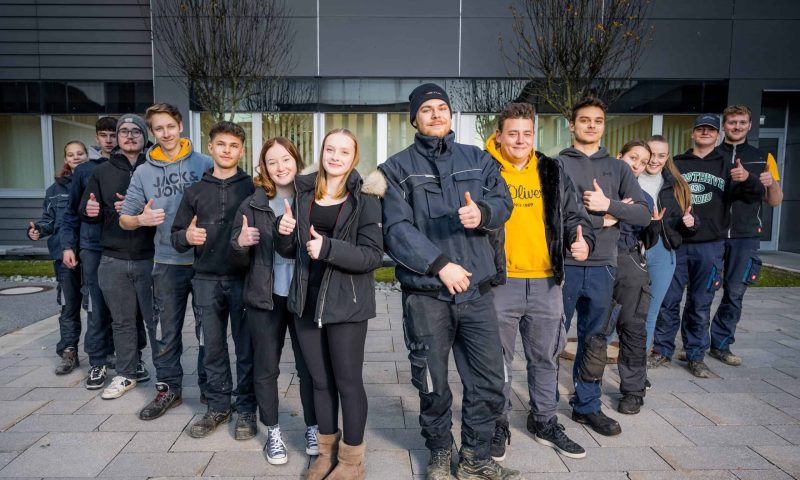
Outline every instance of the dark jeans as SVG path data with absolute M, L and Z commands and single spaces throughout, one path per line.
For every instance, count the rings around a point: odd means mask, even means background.
M 191 265 L 174 265 L 155 263 L 153 267 L 153 315 L 147 320 L 147 328 L 158 382 L 166 383 L 173 392 L 181 396 L 183 371 L 180 359 L 183 352 L 182 333 L 188 297 L 192 290 L 191 282 L 194 272 Z M 205 386 L 205 371 L 202 366 L 204 349 L 201 344 L 198 357 L 198 385 L 203 392 Z M 195 325 L 196 336 L 200 338 L 199 324 Z M 197 300 L 193 296 L 193 303 Z
M 566 323 L 565 328 L 568 332 L 573 313 L 577 312 L 577 350 L 573 368 L 573 377 L 575 388 L 575 395 L 569 400 L 573 410 L 582 414 L 594 413 L 601 410 L 601 381 L 586 382 L 581 379 L 580 367 L 586 347 L 586 341 L 588 337 L 601 334 L 607 326 L 616 274 L 616 267 L 608 266 L 589 266 L 585 267 L 568 265 L 565 268 L 565 281 L 562 287 Z
M 724 241 L 698 243 L 685 243 L 677 250 L 675 273 L 660 310 L 655 332 L 653 350 L 666 357 L 671 358 L 675 350 L 675 339 L 679 328 L 682 332 L 684 347 L 689 361 L 702 361 L 710 343 L 709 336 L 709 325 L 710 309 L 715 293 L 722 284 Z M 688 289 L 682 317 L 680 307 L 684 289 Z
M 256 412 L 256 402 L 253 384 L 253 348 L 249 330 L 246 325 L 244 316 L 245 312 L 243 296 L 244 277 L 195 278 L 192 280 L 195 316 L 202 329 L 201 343 L 205 348 L 203 364 L 207 378 L 205 392 L 210 409 L 217 412 L 228 411 L 230 407 L 233 388 L 227 340 L 228 318 L 230 320 L 236 358 L 237 387 L 236 408 L 237 412 Z
M 354 446 L 362 444 L 366 423 L 368 404 L 362 376 L 366 335 L 368 327 L 368 321 L 349 323 L 325 324 L 321 329 L 314 321 L 318 292 L 311 286 L 303 316 L 295 319 L 298 342 L 313 382 L 315 412 L 319 424 L 320 434 L 335 434 L 338 429 L 338 411 L 341 404 L 343 429 L 343 441 L 349 445 Z
M 89 357 L 90 366 L 97 366 L 110 365 L 109 356 L 114 355 L 114 348 L 111 324 L 112 320 L 110 312 L 107 306 L 98 282 L 98 269 L 100 264 L 101 252 L 87 249 L 81 249 L 79 255 L 82 266 L 83 282 L 89 300 L 88 304 L 87 325 L 84 341 L 84 351 Z
M 730 345 L 735 343 L 735 331 L 742 314 L 742 300 L 749 285 L 756 282 L 760 273 L 761 263 L 758 253 L 760 238 L 753 238 L 743 238 L 729 239 L 725 240 L 724 265 L 723 294 L 721 302 L 711 324 L 711 347 L 720 350 L 730 350 Z
M 57 353 L 60 357 L 66 347 L 78 348 L 82 326 L 80 312 L 82 303 L 81 282 L 81 264 L 73 269 L 65 267 L 62 261 L 56 260 L 53 265 L 57 281 L 57 300 L 61 308 L 59 319 L 60 339 L 57 345 Z
M 496 421 L 502 414 L 505 402 L 504 394 L 503 355 L 497 319 L 493 303 L 493 294 L 488 292 L 476 299 L 459 304 L 441 301 L 434 297 L 404 292 L 402 297 L 405 342 L 408 349 L 411 368 L 412 384 L 419 390 L 420 404 L 420 424 L 427 449 L 449 449 L 453 441 L 451 433 L 452 421 L 452 395 L 448 382 L 448 359 L 451 348 L 463 387 L 461 445 L 474 451 L 477 459 L 487 459 Z
M 112 315 L 112 329 L 116 353 L 116 374 L 129 378 L 135 378 L 138 363 L 141 359 L 141 351 L 147 346 L 147 339 L 142 318 L 151 318 L 153 309 L 152 278 L 153 261 L 149 259 L 145 260 L 124 260 L 102 255 L 98 275 L 103 293 Z
M 262 422 L 269 427 L 278 424 L 279 393 L 277 380 L 280 373 L 279 365 L 288 327 L 295 361 L 295 367 L 299 380 L 300 396 L 305 424 L 309 426 L 317 424 L 314 406 L 314 390 L 312 381 L 298 342 L 294 316 L 287 309 L 287 298 L 272 294 L 274 306 L 272 311 L 248 307 L 246 311 L 247 325 L 251 334 L 254 357 L 253 381 L 256 398 L 259 406 L 259 415 Z
M 646 364 L 647 351 L 646 342 L 647 335 L 646 328 L 646 321 L 651 299 L 650 290 L 650 279 L 646 267 L 646 260 L 637 252 L 626 252 L 620 251 L 618 257 L 618 264 L 614 289 L 614 299 L 621 307 L 616 327 L 619 338 L 619 348 L 618 367 L 620 378 L 620 393 L 645 397 L 645 382 L 647 377 Z

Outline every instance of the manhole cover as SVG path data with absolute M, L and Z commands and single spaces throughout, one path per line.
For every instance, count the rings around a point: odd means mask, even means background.
M 34 286 L 22 286 L 0 289 L 0 295 L 5 295 L 9 296 L 14 295 L 22 295 L 33 294 L 43 292 L 51 289 L 53 287 L 36 285 Z

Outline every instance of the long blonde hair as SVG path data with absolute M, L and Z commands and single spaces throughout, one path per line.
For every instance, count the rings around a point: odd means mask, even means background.
M 668 153 L 664 168 L 667 169 L 676 181 L 674 192 L 675 198 L 684 213 L 692 203 L 692 196 L 688 184 L 677 168 L 672 158 L 671 154 Z M 666 144 L 669 148 L 669 142 L 663 135 L 652 135 L 648 141 L 649 142 L 658 142 Z
M 359 163 L 360 155 L 358 142 L 356 136 L 349 130 L 345 128 L 338 128 L 328 132 L 325 136 L 322 143 L 319 159 L 319 169 L 316 180 L 315 189 L 315 199 L 319 200 L 323 198 L 327 192 L 327 174 L 324 170 L 322 160 L 327 139 L 334 134 L 342 134 L 348 137 L 353 141 L 355 148 L 353 161 L 345 176 L 345 180 L 340 185 L 334 197 L 336 199 L 344 197 L 346 193 L 346 180 Z

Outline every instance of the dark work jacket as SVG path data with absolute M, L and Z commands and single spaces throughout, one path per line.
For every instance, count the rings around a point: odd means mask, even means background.
M 144 153 L 140 154 L 135 165 L 131 165 L 127 157 L 115 149 L 108 161 L 95 168 L 81 199 L 79 210 L 83 222 L 101 224 L 101 238 L 102 254 L 110 257 L 127 260 L 139 260 L 152 259 L 154 255 L 154 241 L 155 227 L 145 227 L 134 230 L 123 230 L 119 224 L 119 215 L 114 208 L 114 204 L 117 200 L 116 193 L 125 195 L 132 176 L 136 168 L 145 161 Z M 85 215 L 85 209 L 90 194 L 94 194 L 100 205 L 100 213 L 98 217 L 89 217 Z
M 578 225 L 582 226 L 582 234 L 591 251 L 594 247 L 595 238 L 589 216 L 582 203 L 572 182 L 558 162 L 537 151 L 535 154 L 537 159 L 537 167 L 541 185 L 544 210 L 545 233 L 554 281 L 560 285 L 564 278 L 564 261 L 566 253 L 575 239 Z M 491 284 L 495 285 L 506 284 L 507 272 L 505 249 L 504 228 L 489 234 L 494 251 L 497 275 Z
M 660 221 L 652 221 L 648 226 L 640 226 L 631 224 L 624 222 L 619 222 L 619 238 L 617 244 L 618 252 L 627 252 L 638 246 L 641 241 L 645 249 L 650 248 L 656 243 L 657 236 L 660 229 Z M 655 204 L 654 200 L 647 192 L 642 191 L 645 199 L 651 211 L 652 211 Z
M 658 193 L 657 206 L 658 210 L 665 209 L 665 213 L 661 221 L 657 222 L 652 222 L 648 234 L 655 234 L 660 235 L 664 247 L 669 250 L 677 250 L 682 244 L 685 238 L 695 235 L 701 221 L 694 209 L 691 214 L 694 218 L 694 226 L 688 229 L 684 224 L 682 220 L 684 213 L 675 196 L 675 187 L 677 180 L 667 169 L 663 169 L 661 173 L 663 179 L 663 183 Z M 649 248 L 657 242 L 653 237 L 652 244 L 646 248 Z M 654 232 L 653 227 L 658 227 Z
M 324 237 L 319 260 L 327 264 L 320 287 L 313 321 L 319 325 L 365 321 L 376 316 L 374 270 L 382 265 L 383 238 L 381 231 L 381 209 L 379 200 L 368 187 L 362 190 L 363 181 L 358 172 L 353 169 L 346 181 L 347 198 L 342 206 L 332 237 Z M 293 212 L 298 224 L 291 235 L 276 235 L 276 250 L 282 257 L 295 259 L 295 270 L 287 301 L 288 309 L 299 317 L 303 317 L 308 291 L 308 283 L 311 260 L 305 247 L 310 238 L 310 211 L 314 199 L 317 172 L 295 176 L 296 197 Z
M 62 225 L 65 212 L 68 208 L 69 204 L 69 194 L 72 177 L 71 175 L 66 175 L 56 178 L 54 183 L 47 189 L 43 203 L 43 208 L 42 217 L 34 223 L 40 234 L 40 238 L 49 237 L 47 241 L 48 249 L 51 257 L 55 260 L 62 260 L 64 247 L 63 249 L 61 242 L 60 229 Z
M 194 247 L 194 260 L 193 267 L 196 278 L 213 278 L 244 275 L 247 267 L 246 257 L 232 255 L 230 241 L 237 210 L 244 199 L 253 194 L 254 190 L 252 178 L 239 168 L 236 174 L 226 179 L 220 179 L 213 176 L 213 170 L 206 171 L 200 181 L 186 188 L 171 228 L 171 243 L 177 252 L 182 253 Z M 206 229 L 206 242 L 202 245 L 194 246 L 187 243 L 186 232 L 194 216 L 198 216 L 197 227 Z
M 404 290 L 434 296 L 441 300 L 459 303 L 477 298 L 484 289 L 488 289 L 497 274 L 493 250 L 488 233 L 502 228 L 510 216 L 513 205 L 506 183 L 500 174 L 497 164 L 489 154 L 473 146 L 456 143 L 454 132 L 443 138 L 425 136 L 417 133 L 413 144 L 377 166 L 385 178 L 387 186 L 383 201 L 383 228 L 387 253 L 397 262 L 396 275 Z M 469 290 L 452 296 L 436 274 L 449 262 L 455 262 L 471 273 Z M 468 192 L 481 211 L 481 223 L 476 229 L 466 229 L 459 220 L 458 209 L 465 205 L 464 195 Z
M 761 217 L 762 205 L 761 201 L 749 203 L 734 199 L 730 207 L 731 217 L 731 223 L 727 232 L 727 238 L 743 238 L 760 237 L 763 229 Z M 742 166 L 749 172 L 750 176 L 758 179 L 761 173 L 766 170 L 768 154 L 746 142 L 738 145 L 723 143 L 717 148 L 729 164 L 735 167 L 736 160 L 740 159 Z
M 244 298 L 246 306 L 266 310 L 273 310 L 273 264 L 274 242 L 277 234 L 275 212 L 271 209 L 265 189 L 256 187 L 255 192 L 241 203 L 235 216 L 230 240 L 232 254 L 236 257 L 241 257 L 250 265 L 245 275 Z M 245 247 L 239 246 L 238 241 L 243 225 L 243 216 L 247 217 L 248 226 L 259 229 L 259 243 L 253 246 Z
M 715 148 L 706 156 L 702 158 L 695 155 L 692 149 L 674 157 L 675 165 L 689 185 L 692 192 L 692 211 L 700 217 L 700 224 L 695 235 L 684 239 L 685 243 L 697 243 L 721 240 L 726 238 L 730 223 L 731 205 L 735 199 L 748 203 L 760 202 L 764 189 L 756 175 L 751 175 L 743 182 L 733 182 L 730 177 L 730 170 L 736 166 L 728 163 L 719 149 Z
M 97 223 L 81 222 L 82 217 L 79 212 L 81 198 L 95 168 L 107 161 L 104 157 L 91 159 L 77 166 L 73 172 L 69 195 L 69 202 L 64 214 L 60 233 L 61 239 L 61 245 L 64 250 L 71 249 L 77 254 L 80 249 L 99 251 L 103 250 L 100 244 L 101 232 L 101 226 Z

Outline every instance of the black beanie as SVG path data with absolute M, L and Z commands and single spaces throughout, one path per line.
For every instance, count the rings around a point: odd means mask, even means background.
M 409 96 L 410 106 L 410 121 L 413 126 L 418 111 L 422 104 L 431 99 L 440 99 L 446 102 L 448 106 L 452 111 L 450 100 L 445 90 L 439 86 L 433 83 L 427 83 L 419 86 L 414 89 Z

